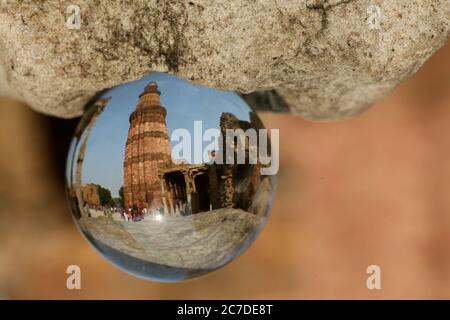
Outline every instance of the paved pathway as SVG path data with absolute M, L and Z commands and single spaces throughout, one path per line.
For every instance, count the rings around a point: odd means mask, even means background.
M 149 217 L 139 222 L 132 222 L 120 221 L 100 215 L 95 217 L 83 217 L 80 221 L 80 225 L 83 230 L 90 234 L 90 238 L 96 239 L 115 249 L 139 259 L 167 266 L 191 269 L 202 269 L 209 268 L 214 269 L 228 262 L 237 254 L 247 248 L 264 222 L 264 218 L 238 209 L 220 209 L 182 217 L 165 217 L 160 222 L 153 217 Z

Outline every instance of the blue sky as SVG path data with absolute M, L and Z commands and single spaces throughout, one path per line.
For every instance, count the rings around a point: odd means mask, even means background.
M 192 132 L 194 121 L 199 120 L 203 121 L 203 131 L 209 128 L 219 128 L 220 116 L 222 112 L 231 112 L 240 119 L 248 121 L 250 109 L 246 103 L 235 93 L 222 91 L 192 84 L 181 78 L 162 73 L 151 73 L 140 80 L 118 86 L 104 93 L 102 97 L 108 97 L 112 98 L 102 114 L 98 118 L 87 140 L 87 145 L 82 174 L 82 183 L 96 183 L 111 190 L 113 197 L 117 197 L 119 188 L 123 185 L 123 166 L 124 152 L 129 126 L 129 116 L 135 109 L 139 96 L 149 82 L 156 81 L 161 95 L 161 103 L 167 110 L 166 122 L 169 132 L 169 139 L 174 129 L 185 128 Z

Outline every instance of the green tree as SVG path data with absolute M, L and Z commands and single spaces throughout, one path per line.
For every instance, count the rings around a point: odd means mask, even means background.
M 118 198 L 114 198 L 112 199 L 113 205 L 111 206 L 119 207 L 123 207 L 122 199 L 117 197 Z
M 124 205 L 124 187 L 122 187 L 124 186 L 120 187 L 119 191 L 120 203 L 120 207 L 122 207 L 123 209 Z
M 106 205 L 110 206 L 114 203 L 113 202 L 110 190 L 107 189 L 99 185 L 97 185 L 99 197 L 100 202 L 101 206 L 106 206 Z

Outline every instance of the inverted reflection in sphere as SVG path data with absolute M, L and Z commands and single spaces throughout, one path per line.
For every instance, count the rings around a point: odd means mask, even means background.
M 164 281 L 177 281 L 201 275 L 221 267 L 235 258 L 252 243 L 266 221 L 274 190 L 274 176 L 260 174 L 267 165 L 260 161 L 258 146 L 252 145 L 250 137 L 241 134 L 256 131 L 258 142 L 266 140 L 270 150 L 270 142 L 257 134 L 263 127 L 256 113 L 236 94 L 195 85 L 177 77 L 159 73 L 153 73 L 140 80 L 116 87 L 102 94 L 81 120 L 72 142 L 67 171 L 68 191 L 73 215 L 79 228 L 91 244 L 110 261 L 126 271 L 141 277 Z M 229 132 L 239 133 L 227 139 Z

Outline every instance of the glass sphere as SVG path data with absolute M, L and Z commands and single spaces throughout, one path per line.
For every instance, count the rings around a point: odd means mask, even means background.
M 72 215 L 82 234 L 104 257 L 123 270 L 139 277 L 162 281 L 178 281 L 202 275 L 219 268 L 233 260 L 249 247 L 265 223 L 274 193 L 275 175 L 262 175 L 265 166 L 260 150 L 261 141 L 268 140 L 265 149 L 270 149 L 270 142 L 257 115 L 239 95 L 196 85 L 177 77 L 162 73 L 152 73 L 140 80 L 115 87 L 101 94 L 86 111 L 74 135 L 68 156 L 67 175 L 67 187 Z M 250 132 L 256 132 L 257 143 L 253 145 L 254 136 Z

